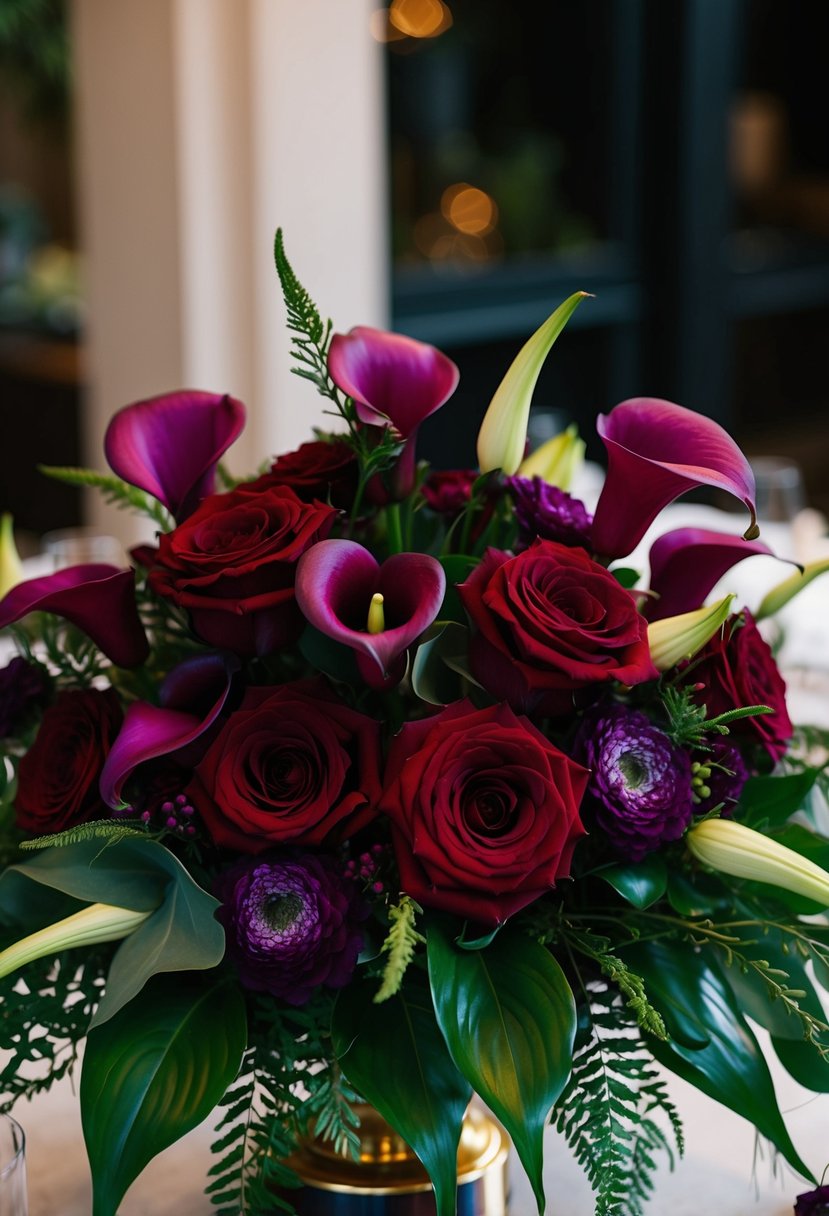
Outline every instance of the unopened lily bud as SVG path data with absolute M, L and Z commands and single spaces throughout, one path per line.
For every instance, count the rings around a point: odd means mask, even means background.
M 747 879 L 779 887 L 829 907 L 829 873 L 802 855 L 755 830 L 731 820 L 710 818 L 699 823 L 686 834 L 686 842 L 692 854 L 709 867 L 734 877 Z
M 648 627 L 648 639 L 651 658 L 656 668 L 664 672 L 675 666 L 680 662 L 692 658 L 710 640 L 727 619 L 734 596 L 730 594 L 713 605 L 650 623 Z
M 89 906 L 60 921 L 46 927 L 22 939 L 0 952 L 0 979 L 34 960 L 66 949 L 119 940 L 130 935 L 151 915 L 151 911 L 137 911 L 98 903 Z
M 781 609 L 816 578 L 824 573 L 829 572 L 829 558 L 824 558 L 805 565 L 802 570 L 796 572 L 770 590 L 762 600 L 755 614 L 755 619 L 758 621 L 773 615 Z
M 16 548 L 13 530 L 13 519 L 10 513 L 3 513 L 0 517 L 0 600 L 14 587 L 25 579 L 21 562 Z
M 478 435 L 477 448 L 480 471 L 486 473 L 500 468 L 507 475 L 515 475 L 521 463 L 526 443 L 530 407 L 536 383 L 547 354 L 577 307 L 587 293 L 577 292 L 564 301 L 532 336 L 517 355 L 496 392 L 488 408 Z
M 547 483 L 565 491 L 569 490 L 577 473 L 583 464 L 586 450 L 586 443 L 579 437 L 577 428 L 574 424 L 567 427 L 564 431 L 545 442 L 522 462 L 518 470 L 518 475 L 527 478 L 538 476 Z

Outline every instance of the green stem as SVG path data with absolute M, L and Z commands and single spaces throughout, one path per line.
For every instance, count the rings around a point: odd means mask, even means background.
M 386 518 L 388 530 L 388 542 L 390 554 L 398 554 L 404 551 L 401 517 L 400 504 L 396 502 L 389 504 L 386 508 Z

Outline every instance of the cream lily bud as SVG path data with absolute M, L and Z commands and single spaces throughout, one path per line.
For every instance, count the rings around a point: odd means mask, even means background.
M 486 473 L 500 468 L 507 475 L 516 474 L 524 455 L 531 401 L 537 380 L 546 357 L 557 338 L 581 301 L 589 293 L 577 292 L 564 301 L 527 342 L 515 358 L 495 394 L 488 408 L 478 435 L 477 448 L 480 471 Z
M 13 519 L 10 513 L 3 513 L 0 517 L 0 600 L 14 587 L 24 580 L 23 568 L 15 544 L 13 529 Z
M 694 611 L 650 623 L 648 627 L 648 639 L 651 658 L 658 671 L 667 671 L 680 662 L 692 658 L 709 641 L 728 618 L 734 595 L 730 594 L 714 604 Z
M 782 888 L 829 907 L 829 874 L 813 862 L 791 849 L 742 824 L 727 819 L 709 819 L 701 822 L 689 830 L 685 839 L 692 854 L 709 867 L 735 877 L 749 879 Z
M 577 428 L 574 424 L 567 427 L 564 431 L 545 442 L 522 462 L 518 469 L 518 475 L 527 478 L 539 477 L 547 483 L 564 491 L 569 491 L 576 474 L 583 464 L 586 450 L 586 443 L 579 437 Z
M 89 906 L 60 921 L 46 927 L 22 939 L 0 952 L 0 978 L 10 974 L 33 960 L 70 948 L 119 940 L 130 935 L 151 915 L 151 911 L 138 912 L 124 908 L 97 903 Z
M 369 634 L 376 635 L 384 632 L 385 627 L 384 606 L 384 596 L 380 593 L 376 593 L 372 595 L 369 607 L 367 619 L 367 631 Z
M 801 571 L 797 571 L 770 590 L 762 600 L 755 614 L 755 620 L 759 621 L 776 613 L 816 578 L 829 570 L 829 558 L 822 559 L 805 565 Z

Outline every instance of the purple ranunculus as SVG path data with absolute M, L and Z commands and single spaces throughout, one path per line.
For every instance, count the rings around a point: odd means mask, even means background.
M 697 813 L 704 814 L 718 806 L 722 806 L 721 813 L 724 817 L 729 817 L 740 797 L 743 788 L 750 775 L 749 770 L 738 747 L 733 743 L 723 738 L 715 738 L 711 743 L 711 751 L 697 753 L 692 771 L 692 779 Z
M 585 716 L 576 739 L 576 757 L 592 770 L 588 793 L 592 798 L 595 820 L 617 853 L 632 861 L 639 861 L 664 842 L 679 839 L 690 822 L 693 812 L 690 758 L 684 750 L 677 746 L 642 713 L 619 705 L 606 705 Z
M 6 738 L 13 734 L 18 724 L 28 710 L 44 702 L 48 693 L 48 680 L 42 668 L 30 663 L 21 657 L 15 657 L 0 672 L 0 739 Z
M 506 479 L 506 483 L 513 498 L 522 547 L 526 546 L 537 538 L 556 541 L 569 546 L 580 546 L 590 550 L 590 534 L 592 518 L 582 502 L 559 488 L 549 484 L 539 477 L 527 478 L 516 475 Z
M 797 1197 L 794 1209 L 794 1216 L 829 1216 L 829 1185 L 821 1185 L 811 1191 L 803 1193 Z
M 244 860 L 219 876 L 214 892 L 223 905 L 216 915 L 226 929 L 228 955 L 236 966 L 241 982 L 252 990 L 269 992 L 293 1005 L 305 1004 L 319 985 L 340 989 L 349 982 L 363 944 L 362 924 L 367 909 L 356 885 L 345 876 L 334 858 L 307 853 L 281 855 L 271 854 Z

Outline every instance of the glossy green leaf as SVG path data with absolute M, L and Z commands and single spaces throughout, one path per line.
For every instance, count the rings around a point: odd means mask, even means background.
M 694 1029 L 698 1038 L 709 1040 L 704 1047 L 695 1049 L 678 1040 L 664 1042 L 651 1038 L 648 1045 L 658 1061 L 707 1095 L 749 1120 L 760 1133 L 772 1142 L 795 1170 L 811 1180 L 811 1173 L 796 1151 L 780 1114 L 769 1070 L 756 1038 L 744 1018 L 736 1000 L 709 951 L 693 952 L 686 943 L 653 942 L 636 944 L 622 951 L 625 961 L 644 979 L 650 1001 L 662 1012 L 669 1030 L 674 1022 Z
M 814 1092 L 824 1094 L 829 1093 L 829 1061 L 823 1058 L 814 1045 L 802 1039 L 796 1040 L 772 1036 L 772 1042 L 775 1052 L 786 1071 L 802 1086 Z
M 13 919 L 24 920 L 26 904 L 40 904 L 46 887 L 49 905 L 76 908 L 78 903 L 101 903 L 153 913 L 137 930 L 122 942 L 113 958 L 104 995 L 92 1020 L 93 1027 L 107 1020 L 135 996 L 153 974 L 170 971 L 210 970 L 222 960 L 225 946 L 224 931 L 213 915 L 219 902 L 198 886 L 178 859 L 156 840 L 131 837 L 110 842 L 94 839 L 59 848 L 47 848 L 10 868 L 0 876 L 0 910 Z M 35 897 L 32 892 L 33 883 L 40 886 Z M 63 909 L 54 921 L 69 913 Z
M 432 636 L 418 647 L 413 663 L 411 676 L 412 688 L 416 696 L 432 705 L 446 705 L 466 695 L 468 682 L 472 679 L 467 671 L 469 634 L 468 628 L 454 621 L 437 622 Z
M 761 776 L 749 778 L 743 788 L 736 817 L 747 826 L 757 828 L 761 826 L 774 827 L 784 824 L 803 804 L 815 784 L 819 770 L 807 769 L 803 771 L 783 776 Z
M 667 866 L 664 856 L 654 853 L 637 864 L 614 865 L 599 871 L 597 876 L 603 879 L 636 908 L 645 909 L 657 901 L 665 894 L 668 878 Z
M 721 908 L 729 908 L 733 901 L 732 894 L 719 876 L 698 869 L 691 875 L 675 871 L 669 872 L 667 888 L 667 898 L 672 907 L 683 917 L 714 916 Z
M 464 554 L 442 555 L 439 559 L 446 575 L 446 590 L 444 600 L 438 616 L 441 621 L 449 620 L 465 624 L 467 623 L 467 615 L 457 591 L 457 585 L 465 582 L 478 563 L 478 559 Z
M 308 623 L 299 639 L 299 648 L 304 658 L 315 668 L 337 682 L 360 685 L 360 678 L 354 651 L 348 647 L 328 637 Z
M 456 1066 L 506 1127 L 532 1184 L 540 1213 L 544 1210 L 543 1178 L 543 1132 L 551 1108 L 563 1090 L 572 1070 L 572 1050 L 576 1027 L 575 1001 L 564 974 L 548 950 L 517 931 L 505 928 L 486 949 L 472 952 L 459 950 L 441 925 L 435 922 L 427 930 L 429 974 L 437 1018 Z
M 400 992 L 381 1005 L 373 1004 L 376 982 L 358 978 L 338 994 L 332 1021 L 332 1038 L 336 1057 L 350 1083 L 373 1105 L 412 1148 L 428 1171 L 435 1191 L 437 1216 L 454 1216 L 456 1210 L 457 1156 L 463 1116 L 471 1094 L 470 1088 L 453 1063 L 438 1026 L 425 979 L 415 973 L 409 973 Z
M 628 567 L 617 567 L 610 570 L 609 572 L 624 589 L 633 589 L 639 581 L 641 577 L 641 573 L 636 569 Z
M 80 1088 L 83 1128 L 93 1179 L 93 1216 L 114 1216 L 124 1194 L 149 1161 L 207 1117 L 237 1075 L 246 1043 L 246 1012 L 243 998 L 236 983 L 217 975 L 155 977 L 135 1000 L 88 1035 Z

